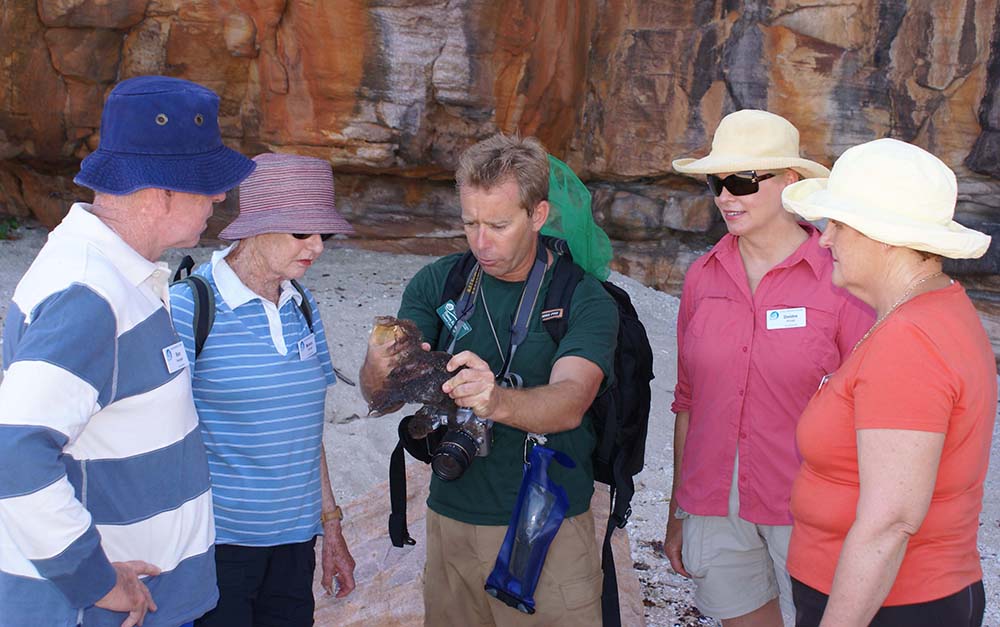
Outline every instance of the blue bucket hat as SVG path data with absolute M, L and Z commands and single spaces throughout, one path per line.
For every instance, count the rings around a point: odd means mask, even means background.
M 102 113 L 100 142 L 98 149 L 84 159 L 74 182 L 99 192 L 115 195 L 124 195 L 146 188 L 158 188 L 204 195 L 213 195 L 225 192 L 235 187 L 255 169 L 254 161 L 223 145 L 218 120 L 219 97 L 212 91 L 188 80 L 161 76 L 140 76 L 122 81 L 109 94 Z

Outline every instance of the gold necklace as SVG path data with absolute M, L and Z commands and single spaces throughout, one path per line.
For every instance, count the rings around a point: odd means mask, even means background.
M 871 335 L 888 316 L 907 300 L 914 290 L 922 284 L 944 273 L 942 271 L 938 271 L 911 283 L 907 288 L 899 299 L 895 301 L 885 314 L 879 317 L 872 326 L 861 338 L 852 349 L 852 353 Z

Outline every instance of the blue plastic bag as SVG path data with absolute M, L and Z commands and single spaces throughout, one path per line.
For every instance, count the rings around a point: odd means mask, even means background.
M 575 468 L 575 462 L 565 454 L 536 444 L 531 450 L 511 520 L 493 570 L 487 580 L 485 588 L 488 593 L 510 606 L 528 614 L 533 614 L 535 610 L 534 593 L 548 549 L 564 518 L 569 505 L 565 490 L 548 477 L 548 467 L 553 460 L 568 468 Z

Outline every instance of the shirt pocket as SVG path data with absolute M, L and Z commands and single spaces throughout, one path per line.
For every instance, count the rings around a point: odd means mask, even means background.
M 523 379 L 525 387 L 532 387 L 547 384 L 557 346 L 549 333 L 545 330 L 528 332 L 524 340 L 518 347 L 510 372 L 518 375 Z
M 710 295 L 702 297 L 696 304 L 695 308 L 686 330 L 685 339 L 695 339 L 722 335 L 729 336 L 737 325 L 739 317 L 744 313 L 745 305 L 725 295 Z
M 761 320 L 763 331 L 776 349 L 775 353 L 786 357 L 789 363 L 801 366 L 811 365 L 820 376 L 831 373 L 838 368 L 840 361 L 839 347 L 837 343 L 838 319 L 836 312 L 809 304 L 784 302 L 767 306 L 760 315 L 766 316 L 766 311 L 799 308 L 806 308 L 806 325 L 802 327 L 779 329 L 766 329 L 766 319 Z

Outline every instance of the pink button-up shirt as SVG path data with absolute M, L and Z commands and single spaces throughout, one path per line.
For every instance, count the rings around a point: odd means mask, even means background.
M 828 251 L 818 246 L 819 232 L 810 225 L 803 225 L 810 237 L 795 252 L 764 275 L 755 292 L 751 295 L 736 237 L 728 235 L 692 265 L 685 278 L 678 319 L 678 379 L 672 411 L 691 413 L 676 496 L 678 505 L 690 514 L 726 516 L 737 448 L 739 452 L 738 486 L 741 518 L 757 524 L 791 525 L 789 506 L 791 487 L 801 461 L 794 441 L 798 418 L 823 377 L 836 370 L 874 320 L 873 310 L 831 283 L 832 260 Z

